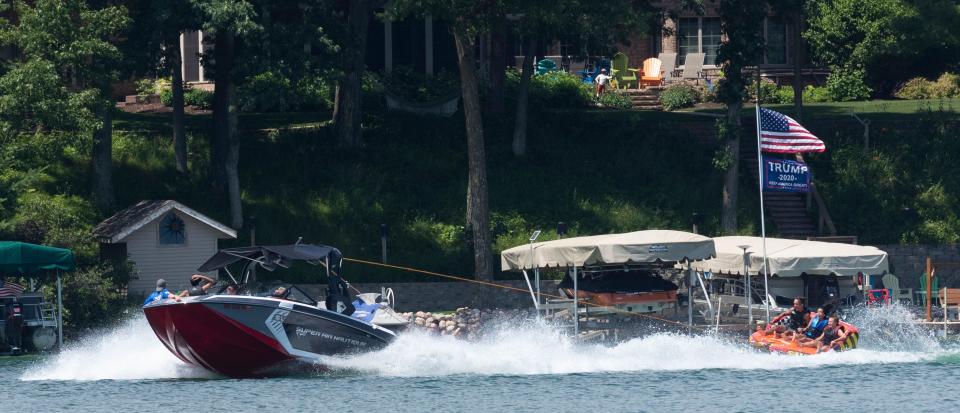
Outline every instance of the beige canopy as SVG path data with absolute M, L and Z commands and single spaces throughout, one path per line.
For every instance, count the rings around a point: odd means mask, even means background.
M 881 274 L 888 271 L 888 258 L 887 253 L 875 247 L 838 243 L 772 238 L 767 238 L 766 249 L 770 274 L 782 277 L 795 277 L 805 273 L 809 274 L 851 276 L 861 272 L 865 274 Z M 724 274 L 743 275 L 743 250 L 738 246 L 745 245 L 750 246 L 746 251 L 750 254 L 748 271 L 752 274 L 762 274 L 762 237 L 730 236 L 713 238 L 716 248 L 716 258 L 690 263 L 694 270 Z
M 581 266 L 593 264 L 650 263 L 660 261 L 668 262 L 706 259 L 715 256 L 714 243 L 709 237 L 680 231 L 664 230 L 646 230 L 627 233 L 577 237 L 534 243 L 532 258 L 530 245 L 520 245 L 501 252 L 501 263 L 503 271 L 555 267 Z

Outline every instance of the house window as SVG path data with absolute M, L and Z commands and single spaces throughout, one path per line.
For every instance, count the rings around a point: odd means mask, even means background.
M 721 27 L 719 18 L 715 18 L 697 17 L 698 18 L 684 18 L 680 19 L 677 31 L 679 51 L 679 62 L 682 66 L 685 62 L 685 58 L 688 53 L 705 53 L 704 64 L 711 66 L 716 64 L 717 55 L 721 41 Z
M 765 20 L 765 38 L 766 42 L 765 59 L 764 63 L 774 65 L 782 65 L 788 63 L 787 54 L 787 26 L 785 22 L 780 19 L 769 18 Z
M 185 244 L 186 238 L 185 222 L 173 212 L 168 212 L 160 221 L 158 231 L 160 245 L 181 245 Z

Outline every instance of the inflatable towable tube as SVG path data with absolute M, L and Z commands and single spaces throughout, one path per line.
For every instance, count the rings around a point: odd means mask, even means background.
M 788 339 L 777 338 L 773 332 L 765 335 L 763 329 L 758 328 L 749 338 L 750 344 L 756 348 L 765 349 L 771 352 L 799 355 L 810 355 L 817 354 L 817 348 L 813 347 L 801 347 L 799 344 Z M 848 333 L 846 339 L 840 346 L 840 351 L 853 349 L 857 347 L 859 336 L 859 330 L 851 324 L 841 321 L 840 325 L 845 328 Z M 835 350 L 832 347 L 823 351 L 828 352 Z

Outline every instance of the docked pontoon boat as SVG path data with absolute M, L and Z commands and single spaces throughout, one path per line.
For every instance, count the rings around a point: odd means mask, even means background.
M 236 281 L 226 267 L 236 263 L 242 266 L 243 282 L 247 281 L 251 270 L 255 266 L 265 269 L 288 268 L 295 260 L 325 267 L 328 284 L 326 300 L 318 302 L 300 288 L 289 285 L 260 292 L 252 285 L 242 283 L 238 295 L 225 295 L 226 288 L 215 294 L 184 298 L 180 301 L 169 300 L 152 302 L 144 306 L 143 310 L 153 330 L 166 347 L 184 362 L 200 366 L 228 376 L 241 377 L 279 374 L 305 364 L 322 366 L 321 357 L 371 351 L 384 347 L 396 337 L 393 329 L 406 326 L 406 321 L 393 311 L 388 301 L 391 294 L 364 294 L 354 301 L 345 282 L 340 276 L 341 252 L 333 247 L 298 243 L 293 245 L 244 247 L 221 250 L 200 267 L 201 272 L 223 269 Z

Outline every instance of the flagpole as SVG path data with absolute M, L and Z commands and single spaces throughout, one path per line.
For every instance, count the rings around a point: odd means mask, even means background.
M 755 108 L 756 114 L 756 121 L 757 143 L 759 193 L 762 242 L 762 267 L 764 274 L 764 297 L 766 321 L 770 321 L 770 305 L 768 280 L 766 244 L 765 221 L 763 193 L 764 180 L 763 169 L 763 161 L 761 147 L 761 115 L 760 111 L 761 93 L 761 79 L 759 66 L 757 66 L 756 75 L 756 80 L 757 96 Z M 751 286 L 747 286 L 750 295 L 752 293 Z

